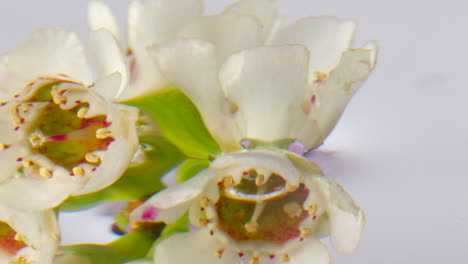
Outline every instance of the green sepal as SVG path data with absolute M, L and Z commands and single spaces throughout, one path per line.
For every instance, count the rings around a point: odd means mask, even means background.
M 190 98 L 185 95 L 182 91 L 174 87 L 168 87 L 168 88 L 149 94 L 143 97 L 132 99 L 123 103 L 135 106 L 147 111 L 156 123 L 164 135 L 187 156 L 195 158 L 200 158 L 205 159 L 211 154 L 216 154 L 221 153 L 220 147 L 209 132 L 205 125 L 201 116 L 197 108 Z
M 82 244 L 61 246 L 57 255 L 64 255 L 68 254 L 86 259 L 88 260 L 90 264 L 121 264 L 128 261 L 145 257 L 153 244 L 158 235 L 151 231 L 137 230 L 129 233 L 119 238 L 108 244 Z
M 140 143 L 150 146 L 145 152 L 146 156 L 146 161 L 140 165 L 129 167 L 121 178 L 111 186 L 97 192 L 80 196 L 70 197 L 60 206 L 60 210 L 65 211 L 72 211 L 85 209 L 95 205 L 100 202 L 107 201 L 118 201 L 138 198 L 151 195 L 164 188 L 160 180 L 161 176 L 183 160 L 183 156 L 177 148 L 171 144 L 168 140 L 161 136 L 141 136 Z
M 172 223 L 165 226 L 160 236 L 153 244 L 151 248 L 147 253 L 147 257 L 152 257 L 154 254 L 155 247 L 162 241 L 168 237 L 177 233 L 190 231 L 190 229 L 189 218 L 188 213 L 186 213 L 176 221 Z
M 189 179 L 195 175 L 201 170 L 208 167 L 210 165 L 210 161 L 208 160 L 190 159 L 186 159 L 178 168 L 176 174 L 176 181 L 178 182 L 182 182 Z

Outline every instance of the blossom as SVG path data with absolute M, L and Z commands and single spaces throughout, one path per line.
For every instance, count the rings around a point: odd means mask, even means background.
M 23 263 L 40 264 L 52 263 L 58 245 L 59 233 L 55 213 L 51 210 L 40 212 L 24 212 L 13 210 L 0 204 L 0 262 L 3 263 L 19 264 Z
M 111 103 L 117 93 L 125 87 L 127 72 L 124 58 L 116 41 L 109 32 L 102 30 L 92 32 L 90 38 L 90 52 L 96 68 L 98 80 L 93 81 L 93 75 L 83 47 L 76 34 L 59 28 L 48 28 L 38 30 L 27 36 L 14 48 L 2 55 L 0 69 L 2 80 L 0 87 L 0 125 L 2 132 L 0 139 L 0 197 L 2 204 L 23 210 L 43 210 L 57 205 L 70 195 L 78 195 L 93 192 L 105 187 L 116 181 L 127 167 L 137 148 L 138 141 L 135 124 L 139 112 L 134 108 Z
M 318 239 L 330 233 L 333 245 L 339 252 L 348 253 L 354 251 L 359 242 L 365 218 L 363 212 L 353 201 L 340 185 L 328 178 L 324 177 L 320 168 L 308 159 L 287 151 L 259 148 L 228 153 L 218 156 L 207 169 L 203 170 L 191 179 L 168 188 L 153 196 L 131 214 L 133 219 L 142 221 L 160 221 L 171 224 L 188 211 L 191 225 L 196 231 L 176 234 L 164 240 L 155 248 L 154 263 L 169 263 L 173 264 L 190 262 L 197 263 L 237 263 L 241 261 L 253 263 L 278 263 L 283 260 L 292 263 L 312 262 L 317 263 L 329 263 L 328 249 Z

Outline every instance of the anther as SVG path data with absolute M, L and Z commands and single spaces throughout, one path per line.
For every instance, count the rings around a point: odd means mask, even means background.
M 52 169 L 44 168 L 40 168 L 39 171 L 40 176 L 46 178 L 52 178 L 53 174 L 53 170 Z
M 0 151 L 6 150 L 7 149 L 11 147 L 11 145 L 9 144 L 0 144 Z
M 7 103 L 8 102 L 0 101 L 0 107 L 6 105 Z
M 259 257 L 256 255 L 254 255 L 250 261 L 249 264 L 258 264 L 259 262 Z
M 221 258 L 225 250 L 224 248 L 221 248 L 217 250 L 214 254 L 215 257 L 220 258 Z
M 29 111 L 29 109 L 30 111 L 33 105 L 30 103 L 26 103 L 24 104 L 18 105 L 18 111 L 22 112 L 26 112 L 25 113 Z
M 207 226 L 211 221 L 211 219 L 207 218 L 200 218 L 199 223 L 200 221 L 200 225 L 205 226 Z
M 304 227 L 300 229 L 301 234 L 300 235 L 300 241 L 302 242 L 306 236 L 312 233 L 312 229 L 307 227 Z
M 296 202 L 290 202 L 283 205 L 283 210 L 289 217 L 293 219 L 297 218 L 301 216 L 303 212 L 303 210 L 300 205 Z
M 92 153 L 88 153 L 85 155 L 85 159 L 88 163 L 97 164 L 101 162 L 101 158 L 98 154 Z
M 31 160 L 22 160 L 21 163 L 22 161 L 22 165 L 24 168 L 28 168 L 34 165 L 34 162 Z
M 201 199 L 200 204 L 202 208 L 206 208 L 209 204 L 210 203 L 210 199 L 208 197 L 204 196 Z
M 56 87 L 53 87 L 51 91 L 51 95 L 54 103 L 58 105 L 62 103 L 66 103 L 67 101 L 66 96 L 65 96 L 61 93 L 58 92 Z
M 101 128 L 96 131 L 96 138 L 100 139 L 104 139 L 110 137 L 111 135 L 111 130 L 106 128 Z
M 245 228 L 247 232 L 252 233 L 257 232 L 258 228 L 258 223 L 255 221 L 249 221 L 248 223 L 244 225 Z
M 284 253 L 282 256 L 281 261 L 284 262 L 290 261 L 290 258 L 288 253 Z
M 38 133 L 32 133 L 29 138 L 29 140 L 33 148 L 37 148 L 42 146 L 45 142 L 46 141 L 44 137 L 40 134 Z
M 78 118 L 85 118 L 88 112 L 89 112 L 89 108 L 87 107 L 82 107 L 82 109 L 81 107 L 77 113 Z
M 81 167 L 74 167 L 72 170 L 73 174 L 79 177 L 84 176 L 85 174 L 85 170 Z
M 327 77 L 327 73 L 319 71 L 320 70 L 315 70 L 314 73 L 316 77 L 314 81 L 315 82 L 317 83 L 320 82 L 324 81 Z
M 309 215 L 315 215 L 317 211 L 317 204 L 311 204 L 307 210 Z

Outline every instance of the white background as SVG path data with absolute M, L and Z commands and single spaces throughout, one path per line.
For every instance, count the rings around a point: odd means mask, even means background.
M 346 256 L 333 253 L 334 263 L 400 263 L 465 263 L 468 255 L 468 85 L 466 81 L 468 73 L 468 5 L 463 1 L 413 1 L 405 0 L 382 1 L 362 0 L 344 1 L 282 0 L 279 12 L 293 19 L 308 15 L 329 14 L 357 18 L 360 22 L 356 44 L 361 44 L 368 39 L 376 39 L 381 47 L 378 66 L 372 75 L 352 101 L 335 130 L 315 157 L 329 175 L 341 182 L 366 211 L 367 223 L 360 247 L 354 255 Z M 1 34 L 0 48 L 5 51 L 27 33 L 37 27 L 50 26 L 63 26 L 81 33 L 86 40 L 86 1 L 43 0 L 39 1 L 4 1 L 1 6 L 0 22 Z M 92 212 L 85 215 L 67 214 L 62 219 L 64 242 L 105 241 L 111 239 L 111 235 L 104 235 L 93 230 L 107 228 L 110 219 L 99 218 L 91 223 L 86 220 Z M 112 4 L 123 26 L 125 22 L 126 2 L 113 0 Z M 206 3 L 209 12 L 217 11 L 231 1 L 211 0 Z

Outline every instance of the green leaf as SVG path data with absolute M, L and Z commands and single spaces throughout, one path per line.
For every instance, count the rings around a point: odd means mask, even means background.
M 147 160 L 142 164 L 137 166 L 129 167 L 122 177 L 119 180 L 109 187 L 97 192 L 85 195 L 72 197 L 68 199 L 60 206 L 60 210 L 67 211 L 79 210 L 88 208 L 100 202 L 107 201 L 118 201 L 138 198 L 151 195 L 164 188 L 160 181 L 160 177 L 183 160 L 183 156 L 178 149 L 174 146 L 166 139 L 160 136 L 142 136 L 139 143 L 148 145 L 149 149 L 145 151 Z
M 139 98 L 133 99 L 124 103 L 136 106 L 150 113 L 151 117 L 154 119 L 165 136 L 185 154 L 190 157 L 206 159 L 211 154 L 217 154 L 221 152 L 220 147 L 208 131 L 198 110 L 194 103 L 180 90 L 174 87 L 168 88 Z
M 178 182 L 182 182 L 189 179 L 199 172 L 201 170 L 208 167 L 210 165 L 210 161 L 209 160 L 187 159 L 177 168 L 176 181 Z
M 108 244 L 82 244 L 63 246 L 59 249 L 59 255 L 63 254 L 64 255 L 68 254 L 86 259 L 90 261 L 90 264 L 121 264 L 128 261 L 145 257 L 153 244 L 158 234 L 148 231 L 142 230 L 138 230 L 129 233 L 119 238 Z

